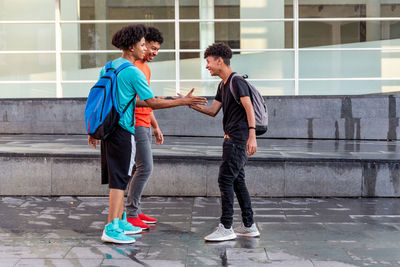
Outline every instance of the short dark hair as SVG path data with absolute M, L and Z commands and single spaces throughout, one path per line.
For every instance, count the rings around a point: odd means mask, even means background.
M 145 36 L 146 32 L 146 27 L 142 24 L 132 24 L 122 28 L 112 36 L 112 44 L 116 47 L 122 50 L 126 50 L 137 43 Z
M 208 56 L 212 56 L 216 59 L 219 57 L 221 57 L 226 65 L 230 66 L 230 60 L 232 57 L 232 51 L 230 47 L 224 43 L 223 42 L 219 42 L 211 45 L 206 49 L 204 54 L 204 58 L 207 58 Z
M 145 40 L 148 42 L 157 42 L 161 45 L 163 42 L 163 37 L 161 33 L 157 28 L 153 27 L 148 27 L 147 30 L 147 32 L 145 36 Z

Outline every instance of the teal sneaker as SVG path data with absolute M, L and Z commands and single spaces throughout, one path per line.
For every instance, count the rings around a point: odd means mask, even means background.
M 110 242 L 120 244 L 125 244 L 134 243 L 135 239 L 124 234 L 124 232 L 119 226 L 119 219 L 115 218 L 113 221 L 105 226 L 101 239 L 102 241 L 106 242 Z
M 130 223 L 127 220 L 126 211 L 125 213 L 124 211 L 122 220 L 119 220 L 119 228 L 123 230 L 125 234 L 137 234 L 142 232 L 142 228 L 140 227 L 136 227 L 134 226 Z

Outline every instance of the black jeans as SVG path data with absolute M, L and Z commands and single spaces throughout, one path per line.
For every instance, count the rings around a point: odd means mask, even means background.
M 242 219 L 245 226 L 250 227 L 253 223 L 253 212 L 251 206 L 251 199 L 245 183 L 245 176 L 244 167 L 247 162 L 246 142 L 239 142 L 227 137 L 223 144 L 223 159 L 220 167 L 218 181 L 221 194 L 222 210 L 222 215 L 220 221 L 226 228 L 230 228 L 232 226 L 234 209 L 233 210 L 234 196 L 234 191 L 237 197 L 242 213 Z

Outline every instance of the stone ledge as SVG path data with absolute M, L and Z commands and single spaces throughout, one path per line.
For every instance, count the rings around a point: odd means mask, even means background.
M 266 197 L 317 197 L 340 196 L 345 197 L 400 196 L 400 142 L 343 141 L 315 140 L 266 140 L 258 140 L 259 151 L 249 159 L 246 169 L 246 178 L 251 195 Z M 0 195 L 47 195 L 51 196 L 68 195 L 91 196 L 108 194 L 108 187 L 100 185 L 100 166 L 99 149 L 95 150 L 87 145 L 87 136 L 14 135 L 10 136 L 0 136 Z M 143 194 L 154 196 L 219 196 L 217 179 L 222 150 L 222 138 L 209 138 L 167 137 L 163 146 L 153 146 L 154 162 L 154 171 Z
M 396 197 L 400 196 L 400 163 L 340 162 L 295 162 L 288 160 L 284 162 L 270 162 L 250 161 L 246 168 L 246 179 L 251 196 L 274 197 Z M 57 196 L 63 195 L 84 196 L 102 196 L 107 194 L 108 187 L 100 184 L 100 163 L 98 159 L 35 157 L 0 157 L 0 169 L 3 173 L 0 177 L 0 195 L 4 196 L 17 195 L 34 195 Z M 143 195 L 160 196 L 219 196 L 217 180 L 219 165 L 219 161 L 213 160 L 189 159 L 155 159 L 153 173 Z

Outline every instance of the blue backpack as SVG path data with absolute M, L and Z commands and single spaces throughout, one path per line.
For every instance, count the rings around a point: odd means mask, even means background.
M 122 112 L 118 110 L 117 99 L 117 95 L 116 93 L 118 89 L 117 84 L 117 75 L 125 68 L 134 65 L 129 62 L 123 64 L 116 69 L 112 68 L 112 61 L 109 61 L 105 67 L 106 72 L 96 83 L 90 90 L 86 104 L 85 111 L 85 122 L 87 133 L 92 137 L 99 140 L 104 140 L 115 130 L 120 118 L 134 101 L 136 96 L 128 103 Z

